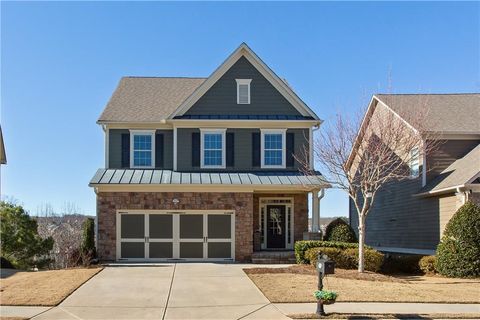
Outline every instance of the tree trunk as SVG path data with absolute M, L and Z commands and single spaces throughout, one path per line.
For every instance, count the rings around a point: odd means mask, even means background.
M 362 215 L 359 219 L 359 228 L 358 226 L 359 232 L 359 247 L 358 270 L 359 274 L 364 272 L 364 255 L 365 235 L 365 217 Z

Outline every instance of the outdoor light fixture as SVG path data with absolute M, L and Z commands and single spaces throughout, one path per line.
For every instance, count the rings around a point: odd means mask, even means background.
M 177 199 L 175 198 L 171 201 L 175 204 L 178 204 L 180 201 Z

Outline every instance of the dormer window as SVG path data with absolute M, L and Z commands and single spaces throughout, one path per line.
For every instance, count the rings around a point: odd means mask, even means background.
M 236 79 L 237 85 L 237 104 L 250 104 L 250 84 L 252 80 L 250 79 Z

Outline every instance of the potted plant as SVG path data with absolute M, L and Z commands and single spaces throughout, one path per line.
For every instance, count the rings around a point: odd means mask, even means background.
M 337 293 L 333 291 L 325 290 L 318 290 L 314 292 L 314 295 L 319 302 L 324 305 L 329 305 L 335 303 L 337 297 Z

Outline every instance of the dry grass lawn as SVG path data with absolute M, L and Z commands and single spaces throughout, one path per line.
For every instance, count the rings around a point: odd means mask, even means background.
M 18 272 L 8 278 L 0 279 L 0 285 L 1 305 L 8 305 L 43 306 L 53 306 L 59 303 L 90 278 L 103 269 L 101 268 L 77 268 L 75 269 L 54 270 L 34 272 Z
M 416 319 L 478 319 L 478 315 L 472 314 L 408 314 L 360 314 L 330 313 L 325 316 L 319 316 L 313 313 L 308 314 L 292 314 L 287 316 L 293 319 L 345 319 L 356 320 L 385 319 L 403 319 L 407 320 Z
M 404 276 L 394 277 L 371 273 L 367 273 L 359 276 L 355 270 L 345 270 L 337 269 L 336 274 L 327 276 L 324 280 L 324 288 L 335 291 L 339 294 L 337 302 L 410 302 L 453 303 L 480 303 L 480 279 L 454 279 L 435 276 Z M 309 266 L 293 266 L 289 268 L 271 269 L 264 268 L 244 269 L 250 278 L 271 302 L 278 303 L 301 302 L 316 302 L 313 293 L 317 288 L 318 279 L 313 268 Z

